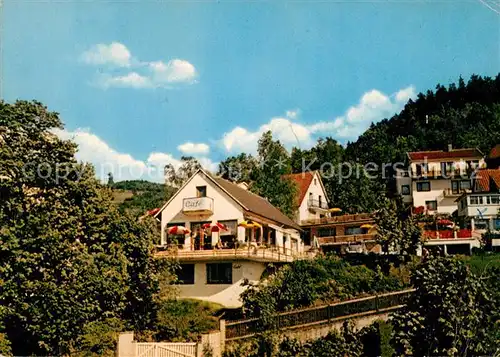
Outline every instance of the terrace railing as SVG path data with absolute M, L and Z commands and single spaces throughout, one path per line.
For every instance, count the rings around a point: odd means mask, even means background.
M 328 323 L 332 321 L 360 314 L 374 314 L 398 309 L 404 306 L 408 297 L 415 292 L 415 288 L 406 290 L 372 296 L 326 305 L 319 306 L 279 313 L 275 316 L 274 327 L 279 330 L 297 328 L 320 324 Z M 248 338 L 260 331 L 261 324 L 258 318 L 233 321 L 226 321 L 226 340 L 235 340 Z
M 359 214 L 349 214 L 336 216 L 326 217 L 318 219 L 310 219 L 301 221 L 301 225 L 310 225 L 342 223 L 362 221 L 368 221 L 373 220 L 373 216 L 368 213 L 361 213 Z
M 376 234 L 356 234 L 354 235 L 343 235 L 324 237 L 318 237 L 317 239 L 320 245 L 331 245 L 347 243 L 355 242 L 370 241 L 374 241 L 376 237 Z
M 175 257 L 182 260 L 187 260 L 210 259 L 218 260 L 226 258 L 229 259 L 237 259 L 239 258 L 259 261 L 272 262 L 290 262 L 296 259 L 306 258 L 307 256 L 304 254 L 295 250 L 279 246 L 268 246 L 260 245 L 260 246 L 252 244 L 248 246 L 239 248 L 225 248 L 219 249 L 217 248 L 202 250 L 179 249 L 176 247 L 164 250 L 158 250 L 155 254 L 156 257 Z

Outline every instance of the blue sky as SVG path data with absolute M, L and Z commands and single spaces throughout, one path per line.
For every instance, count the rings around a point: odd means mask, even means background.
M 94 163 L 103 174 L 109 165 L 118 179 L 145 177 L 141 172 L 145 167 L 176 163 L 183 154 L 194 154 L 208 168 L 214 168 L 217 162 L 231 154 L 254 151 L 257 139 L 264 130 L 270 129 L 288 146 L 309 147 L 319 137 L 331 136 L 343 143 L 357 138 L 371 123 L 398 112 L 409 98 L 440 83 L 446 84 L 471 74 L 494 75 L 500 71 L 500 5 L 493 0 L 473 1 L 279 1 L 273 2 L 145 1 L 44 1 L 4 0 L 3 19 L 3 97 L 8 101 L 18 99 L 37 99 L 61 114 L 67 129 L 57 132 L 61 137 L 71 138 L 80 144 L 79 158 Z M 118 172 L 115 166 L 138 169 L 136 173 L 125 170 Z

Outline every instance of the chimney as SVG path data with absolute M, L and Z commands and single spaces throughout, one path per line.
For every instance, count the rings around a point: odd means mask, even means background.
M 448 152 L 451 152 L 453 148 L 452 145 L 453 144 L 448 144 L 447 149 Z

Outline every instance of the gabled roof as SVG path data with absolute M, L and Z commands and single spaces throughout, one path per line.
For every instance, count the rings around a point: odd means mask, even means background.
M 481 169 L 476 172 L 475 179 L 479 190 L 483 192 L 488 192 L 492 189 L 491 184 L 492 182 L 496 185 L 497 189 L 500 189 L 500 169 Z
M 464 159 L 471 158 L 469 159 L 477 158 L 481 158 L 484 154 L 476 148 L 466 148 L 464 149 L 453 149 L 450 151 L 442 151 L 444 150 L 431 151 L 408 152 L 408 156 L 411 161 L 429 160 L 450 159 Z
M 292 181 L 296 183 L 298 190 L 298 204 L 300 205 L 304 198 L 311 183 L 313 179 L 314 175 L 312 172 L 302 172 L 304 173 L 299 173 L 293 174 L 283 175 L 283 178 L 287 178 L 292 180 Z
M 500 144 L 498 144 L 493 148 L 492 148 L 488 156 L 489 159 L 495 159 L 500 158 Z
M 203 174 L 230 197 L 246 211 L 253 213 L 281 224 L 285 226 L 299 230 L 302 230 L 296 223 L 284 214 L 265 199 L 241 187 L 234 183 L 208 173 L 201 169 L 199 169 L 195 174 L 191 176 L 166 203 L 162 207 L 155 215 L 156 218 L 168 205 L 174 198 L 192 179 L 194 177 L 200 173 Z
M 291 219 L 284 214 L 277 208 L 271 204 L 268 200 L 249 191 L 231 182 L 221 178 L 209 175 L 215 183 L 229 194 L 234 199 L 247 211 L 251 212 L 282 224 L 286 226 L 300 230 L 301 228 Z
M 317 171 L 308 171 L 299 173 L 284 175 L 281 177 L 290 179 L 297 184 L 298 191 L 298 204 L 300 205 L 303 201 L 304 197 L 305 197 L 310 186 Z M 326 194 L 326 191 L 323 185 L 321 178 L 319 178 L 320 185 L 325 193 L 325 198 L 328 203 L 328 198 Z

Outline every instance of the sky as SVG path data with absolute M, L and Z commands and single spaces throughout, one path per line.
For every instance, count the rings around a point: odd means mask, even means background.
M 195 1 L 3 0 L 1 97 L 8 102 L 36 99 L 60 114 L 66 129 L 54 131 L 62 138 L 75 140 L 79 145 L 77 159 L 93 163 L 100 178 L 113 171 L 115 180 L 139 178 L 162 182 L 161 168 L 168 163 L 178 166 L 181 156 L 195 156 L 208 170 L 215 170 L 219 161 L 242 152 L 255 153 L 258 138 L 266 129 L 287 146 L 311 147 L 318 138 L 330 136 L 345 144 L 356 139 L 369 125 L 399 112 L 408 100 L 440 83 L 445 85 L 473 74 L 493 76 L 500 72 L 500 0 L 402 1 Z

